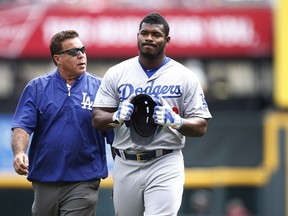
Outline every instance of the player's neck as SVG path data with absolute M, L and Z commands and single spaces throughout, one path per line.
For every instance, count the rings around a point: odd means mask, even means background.
M 164 55 L 162 56 L 160 57 L 162 58 L 149 59 L 142 56 L 139 56 L 139 61 L 142 66 L 147 69 L 150 70 L 157 68 L 161 65 L 162 65 L 166 58 L 166 56 Z
M 155 74 L 158 70 L 159 69 L 164 65 L 170 61 L 170 58 L 166 57 L 165 57 L 163 61 L 159 66 L 152 69 L 148 69 L 144 67 L 146 66 L 142 65 L 141 61 L 140 63 L 140 59 L 139 58 L 139 62 L 142 68 L 146 74 L 149 78 Z

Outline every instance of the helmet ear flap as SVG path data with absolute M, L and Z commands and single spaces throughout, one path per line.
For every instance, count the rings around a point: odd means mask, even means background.
M 130 132 L 132 141 L 136 144 L 141 143 L 143 144 L 144 142 L 148 144 L 148 140 L 151 142 L 155 136 L 156 135 L 161 131 L 162 127 L 154 122 L 153 114 L 154 112 L 154 107 L 160 104 L 156 98 L 152 98 L 152 97 L 146 94 L 138 94 L 131 102 L 134 106 L 134 110 L 131 116 L 130 123 L 129 121 L 126 125 L 130 125 Z M 146 136 L 147 140 L 144 139 Z

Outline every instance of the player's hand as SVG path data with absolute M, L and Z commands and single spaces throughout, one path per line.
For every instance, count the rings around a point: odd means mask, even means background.
M 173 111 L 170 105 L 161 97 L 160 98 L 160 104 L 161 102 L 162 106 L 155 106 L 153 116 L 155 123 L 159 124 L 160 125 L 168 127 L 170 126 L 175 129 L 177 129 L 177 130 L 181 128 L 183 123 L 183 119 L 177 114 Z
M 28 156 L 24 153 L 18 153 L 20 154 L 15 155 L 14 159 L 14 163 L 13 164 L 15 172 L 19 174 L 20 175 L 28 175 L 29 172 L 28 171 L 29 162 L 28 161 Z
M 135 96 L 133 93 L 128 99 L 121 102 L 119 106 L 117 111 L 113 114 L 113 121 L 116 121 L 122 124 L 126 121 L 129 121 L 134 109 L 134 105 L 131 102 L 132 100 Z

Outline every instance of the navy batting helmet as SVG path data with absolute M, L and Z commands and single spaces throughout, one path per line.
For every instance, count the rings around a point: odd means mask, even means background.
M 134 110 L 132 114 L 129 122 L 126 122 L 126 126 L 130 127 L 130 132 L 131 138 L 134 143 L 138 145 L 147 145 L 151 143 L 156 135 L 161 131 L 162 127 L 162 126 L 155 123 L 153 117 L 154 107 L 158 105 L 161 105 L 158 99 L 158 98 L 153 97 L 146 94 L 139 94 L 133 98 L 131 102 L 134 106 Z

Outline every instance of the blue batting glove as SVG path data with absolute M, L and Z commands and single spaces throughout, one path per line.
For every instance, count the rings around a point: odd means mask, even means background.
M 132 114 L 134 110 L 134 105 L 131 103 L 130 103 L 135 96 L 135 95 L 132 94 L 127 100 L 121 102 L 119 106 L 117 111 L 113 114 L 113 121 L 117 121 L 121 124 L 122 124 L 126 121 L 129 121 Z
M 159 124 L 160 125 L 168 127 L 170 126 L 175 129 L 179 130 L 182 126 L 183 124 L 183 120 L 179 115 L 174 112 L 168 103 L 167 104 L 161 96 L 160 99 L 160 104 L 161 102 L 162 106 L 155 106 L 153 116 L 155 123 Z

